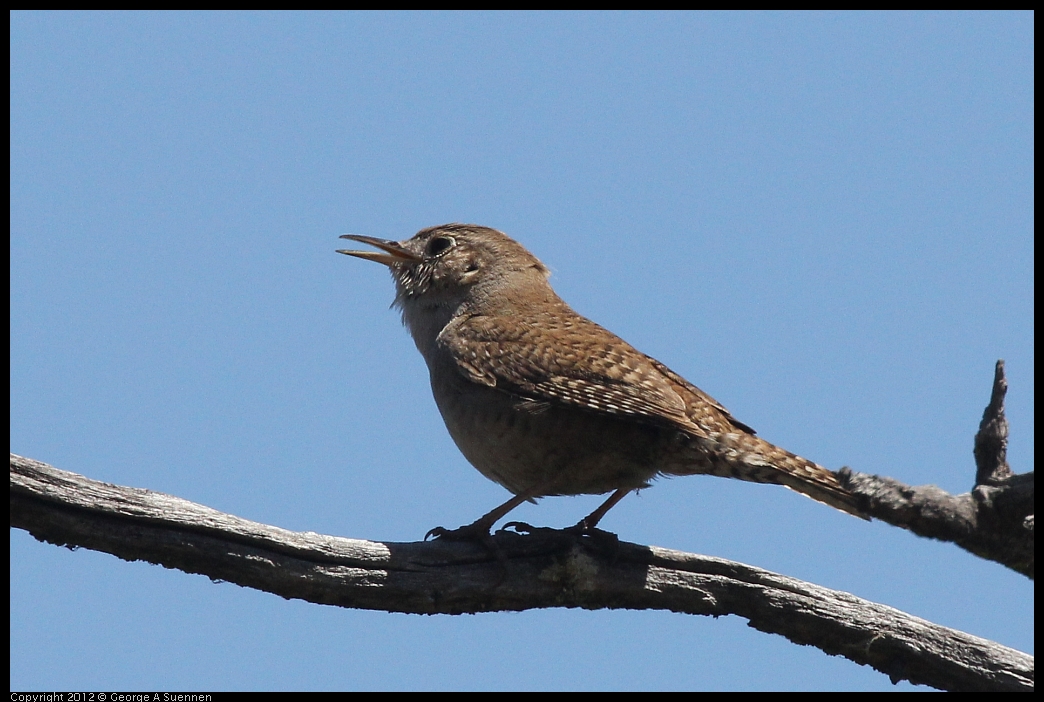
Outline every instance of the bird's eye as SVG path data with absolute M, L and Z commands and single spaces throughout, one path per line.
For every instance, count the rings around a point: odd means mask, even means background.
M 426 248 L 426 252 L 428 256 L 437 256 L 452 247 L 455 243 L 453 238 L 442 236 L 438 236 L 430 240 Z

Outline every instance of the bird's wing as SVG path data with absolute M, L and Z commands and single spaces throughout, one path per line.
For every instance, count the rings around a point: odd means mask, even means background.
M 438 343 L 451 354 L 459 371 L 471 380 L 518 396 L 535 406 L 545 403 L 577 407 L 596 412 L 627 416 L 653 424 L 681 429 L 697 436 L 704 436 L 709 432 L 738 430 L 753 434 L 750 428 L 733 419 L 724 407 L 660 363 L 636 350 L 624 341 L 593 322 L 574 314 L 560 315 L 502 318 L 479 315 L 457 318 L 439 334 Z

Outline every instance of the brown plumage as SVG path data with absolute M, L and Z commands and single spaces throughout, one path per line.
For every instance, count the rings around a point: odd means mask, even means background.
M 433 530 L 438 535 L 484 534 L 499 518 L 525 500 L 551 495 L 598 494 L 615 491 L 606 503 L 578 525 L 589 530 L 629 491 L 647 486 L 655 475 L 709 474 L 756 482 L 781 484 L 848 513 L 865 518 L 852 495 L 841 486 L 833 472 L 764 441 L 706 393 L 607 330 L 573 311 L 548 285 L 548 268 L 520 245 L 498 230 L 472 225 L 453 224 L 425 229 L 403 243 L 352 235 L 342 237 L 373 245 L 378 251 L 339 251 L 388 265 L 396 284 L 396 305 L 428 365 L 434 397 L 450 433 L 465 457 L 481 472 L 516 496 L 469 526 L 455 532 Z

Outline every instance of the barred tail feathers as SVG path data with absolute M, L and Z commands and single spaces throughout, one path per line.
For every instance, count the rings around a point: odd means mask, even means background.
M 664 473 L 677 475 L 699 473 L 710 474 L 753 482 L 783 485 L 810 498 L 862 519 L 870 519 L 860 508 L 856 497 L 841 485 L 835 473 L 809 460 L 789 452 L 751 434 L 730 432 L 713 434 L 693 440 L 700 455 L 693 464 L 682 468 L 669 469 Z

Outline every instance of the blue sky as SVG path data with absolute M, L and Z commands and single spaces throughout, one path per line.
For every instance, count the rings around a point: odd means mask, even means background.
M 550 267 L 555 288 L 572 306 L 699 385 L 770 441 L 825 464 L 966 493 L 974 478 L 971 448 L 998 357 L 1007 361 L 1010 461 L 1018 473 L 1033 469 L 1033 18 L 1031 13 L 598 14 L 416 13 L 16 13 L 11 16 L 11 450 L 93 478 L 166 492 L 266 524 L 358 538 L 413 542 L 433 526 L 468 523 L 508 496 L 467 464 L 447 435 L 429 392 L 425 367 L 390 305 L 393 285 L 382 267 L 335 254 L 342 232 L 401 239 L 428 225 L 462 220 L 500 228 L 519 240 Z M 11 688 L 36 690 L 421 689 L 893 689 L 885 675 L 748 628 L 743 621 L 652 612 L 551 610 L 455 617 L 420 617 L 317 606 L 99 553 L 56 548 L 11 530 Z M 1033 583 L 956 548 L 857 520 L 777 487 L 692 476 L 662 481 L 616 506 L 601 525 L 628 540 L 733 559 L 841 590 L 1033 653 Z M 599 497 L 551 498 L 512 515 L 535 524 L 567 526 L 595 507 Z

